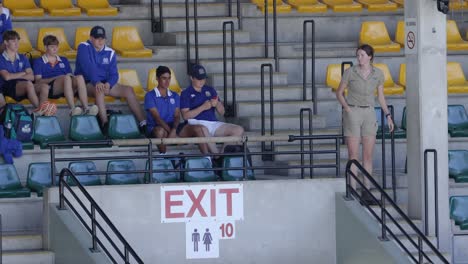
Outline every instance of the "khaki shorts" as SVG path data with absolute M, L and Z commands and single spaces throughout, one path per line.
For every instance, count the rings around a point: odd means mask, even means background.
M 343 126 L 344 136 L 358 137 L 369 136 L 376 136 L 378 127 L 375 112 L 373 107 L 364 108 L 356 107 L 351 107 L 351 112 L 343 112 Z

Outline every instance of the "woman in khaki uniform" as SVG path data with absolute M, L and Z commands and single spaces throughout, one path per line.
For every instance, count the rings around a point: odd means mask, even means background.
M 374 50 L 370 45 L 364 44 L 357 48 L 356 53 L 358 64 L 347 69 L 343 74 L 341 82 L 336 92 L 336 96 L 343 108 L 343 128 L 348 150 L 348 160 L 354 159 L 358 160 L 359 152 L 359 145 L 362 141 L 362 153 L 363 157 L 362 162 L 364 168 L 371 174 L 373 166 L 373 153 L 378 126 L 374 110 L 375 92 L 377 88 L 377 98 L 385 114 L 390 131 L 393 131 L 394 126 L 392 118 L 387 106 L 383 90 L 384 76 L 381 70 L 373 66 Z M 368 192 L 362 192 L 362 199 L 371 205 L 375 203 Z M 364 183 L 367 188 L 371 188 L 368 180 L 364 178 Z M 356 182 L 351 179 L 351 186 L 356 190 Z M 346 100 L 343 94 L 346 88 L 348 89 L 348 94 Z M 353 171 L 356 175 L 356 168 L 352 166 Z

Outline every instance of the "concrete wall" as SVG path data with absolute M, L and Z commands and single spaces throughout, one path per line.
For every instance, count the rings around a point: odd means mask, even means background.
M 251 263 L 336 263 L 335 254 L 335 192 L 344 192 L 344 179 L 318 179 L 316 180 L 257 181 L 243 182 L 244 198 L 244 220 L 236 222 L 236 237 L 232 240 L 223 240 L 220 244 L 220 257 L 216 259 L 207 259 L 206 263 L 243 263 L 247 261 Z M 161 224 L 160 185 L 87 187 L 91 194 L 121 232 L 146 263 L 190 263 L 185 258 L 185 223 L 173 223 Z M 45 200 L 48 204 L 58 203 L 58 189 L 50 189 Z M 45 210 L 51 210 L 50 206 L 45 206 Z M 50 229 L 57 228 L 49 224 Z M 44 214 L 51 215 L 51 211 Z

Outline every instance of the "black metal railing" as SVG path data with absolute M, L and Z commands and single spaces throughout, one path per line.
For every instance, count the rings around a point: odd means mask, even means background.
M 235 45 L 234 22 L 230 21 L 224 21 L 223 24 L 223 68 L 224 90 L 224 105 L 226 109 L 225 114 L 226 117 L 235 117 L 237 114 L 236 107 L 237 109 L 236 102 L 236 73 L 235 64 L 236 60 L 235 55 Z M 232 101 L 232 105 L 228 105 L 227 94 L 227 56 L 226 31 L 228 25 L 230 25 L 231 51 L 231 81 Z
M 442 254 L 429 240 L 384 190 L 374 179 L 361 165 L 357 160 L 351 160 L 347 162 L 345 175 L 346 179 L 346 200 L 353 200 L 352 195 L 359 199 L 361 202 L 377 220 L 381 225 L 381 234 L 380 239 L 384 241 L 388 240 L 387 232 L 395 241 L 408 255 L 415 263 L 422 263 L 426 260 L 433 264 L 431 257 L 435 257 L 443 263 L 450 263 Z M 362 199 L 362 193 L 360 196 L 357 191 L 351 184 L 352 178 L 360 186 L 363 192 L 367 193 L 378 206 L 381 211 L 380 216 L 371 208 L 367 201 Z M 390 228 L 387 224 L 387 217 L 399 230 L 416 250 L 418 254 L 418 258 L 415 257 L 410 250 Z M 403 220 L 404 220 L 411 230 L 417 237 L 417 242 L 409 235 L 407 230 L 405 230 L 392 214 L 390 214 L 387 208 L 387 202 Z M 353 165 L 361 175 L 368 180 L 380 195 L 380 201 L 370 190 L 359 178 L 351 168 Z M 424 252 L 424 248 L 427 248 L 435 254 L 430 256 Z
M 236 0 L 236 5 L 237 11 L 238 27 L 241 31 L 242 29 L 242 20 L 241 9 L 240 0 Z M 228 0 L 228 16 L 231 17 L 232 17 L 232 0 Z
M 304 136 L 304 112 L 308 112 L 308 135 L 311 136 L 313 132 L 312 119 L 312 110 L 309 108 L 301 108 L 300 111 L 300 136 Z M 309 171 L 310 177 L 311 178 L 313 178 L 313 153 L 312 155 L 313 148 L 313 144 L 312 140 L 309 140 L 309 152 L 312 154 L 309 154 L 309 163 L 311 166 Z M 305 141 L 301 140 L 300 149 L 302 153 L 304 150 L 304 142 Z M 301 165 L 305 165 L 304 155 L 305 154 L 301 154 Z M 301 178 L 304 179 L 304 169 L 301 169 Z
M 428 186 L 428 153 L 433 153 L 434 160 L 434 164 L 433 168 L 434 172 L 434 210 L 435 218 L 434 216 L 435 226 L 435 233 L 437 240 L 437 248 L 439 248 L 439 223 L 438 200 L 438 165 L 437 150 L 433 149 L 426 149 L 424 152 L 424 180 L 425 192 L 424 199 L 425 205 L 425 220 L 424 218 L 425 235 L 428 236 L 429 234 L 429 220 L 428 195 L 429 191 Z
M 277 3 L 276 1 L 277 0 L 273 1 L 273 51 L 273 55 L 275 62 L 275 71 L 278 72 L 279 70 L 279 60 L 278 51 L 277 30 Z M 265 37 L 264 44 L 265 54 L 265 58 L 269 58 L 269 31 L 268 33 L 269 27 L 268 25 L 269 23 L 268 15 L 269 11 L 268 0 L 264 0 L 264 21 L 265 33 L 264 31 Z
M 349 61 L 343 61 L 341 64 L 341 77 L 343 74 L 345 69 L 345 65 L 350 65 L 350 67 L 353 66 L 353 62 Z M 341 135 L 343 136 L 342 139 L 342 144 L 345 144 L 345 139 L 344 134 L 343 125 L 341 127 Z M 343 124 L 343 112 L 344 110 L 342 106 L 342 117 L 341 115 L 342 124 Z
M 385 122 L 386 118 L 383 110 L 381 107 L 380 116 L 381 124 L 381 128 L 380 128 L 382 132 L 381 137 L 382 163 L 382 185 L 385 190 L 387 188 L 386 173 L 386 134 Z M 395 135 L 394 137 L 395 128 L 391 133 L 389 133 L 390 137 L 391 157 L 391 176 L 393 196 L 394 201 L 397 201 L 396 181 L 395 164 Z M 394 117 L 394 109 L 393 105 L 388 105 L 389 110 L 392 118 Z
M 156 19 L 154 10 L 155 6 L 155 0 L 151 0 L 150 4 L 151 20 L 151 32 L 155 33 L 158 32 L 164 32 L 164 27 L 163 8 L 163 2 L 162 0 L 158 0 L 159 19 Z
M 126 264 L 130 263 L 130 255 L 136 263 L 144 263 L 138 255 L 121 234 L 104 212 L 77 179 L 73 172 L 66 168 L 61 170 L 59 177 L 59 210 L 66 210 L 65 202 L 92 236 L 92 246 L 91 251 L 96 252 L 101 248 L 113 263 L 117 263 L 116 258 L 111 254 L 109 250 L 98 235 L 98 230 L 102 234 L 118 255 Z M 78 211 L 65 194 L 65 187 L 74 198 L 91 221 L 91 227 L 88 223 Z M 90 210 L 85 206 L 75 191 L 65 180 L 65 176 L 69 177 L 74 182 L 85 199 L 90 205 Z M 95 218 L 97 213 L 107 226 L 117 238 L 123 246 L 123 251 L 117 246 L 115 241 L 111 238 L 100 222 Z
M 191 67 L 193 63 L 191 61 L 191 56 L 190 29 L 190 17 L 189 4 L 189 0 L 185 0 L 185 8 L 186 30 L 186 55 L 187 71 L 189 75 L 191 72 Z M 194 28 L 193 32 L 194 36 L 195 54 L 195 59 L 194 63 L 199 65 L 199 53 L 198 30 L 198 7 L 197 0 L 193 0 L 193 18 Z
M 312 47 L 311 54 L 311 80 L 312 90 L 313 114 L 316 115 L 317 113 L 317 107 L 318 101 L 316 93 L 315 76 L 315 24 L 314 20 L 305 20 L 303 23 L 303 96 L 302 100 L 307 100 L 307 24 L 311 24 L 311 43 Z
M 265 87 L 264 80 L 265 68 L 269 68 L 269 102 L 270 110 L 269 114 L 270 118 L 270 135 L 274 135 L 274 110 L 273 103 L 274 105 L 273 94 L 273 68 L 272 64 L 262 64 L 261 67 L 261 135 L 264 136 L 265 134 L 265 124 L 266 120 L 265 111 Z M 271 156 L 262 156 L 262 160 L 269 160 L 273 161 L 275 156 Z M 271 141 L 269 150 L 273 152 L 274 150 L 274 141 Z M 265 142 L 262 142 L 262 151 L 267 151 Z

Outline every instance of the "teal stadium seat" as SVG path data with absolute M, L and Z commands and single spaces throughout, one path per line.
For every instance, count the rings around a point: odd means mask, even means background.
M 179 182 L 181 181 L 180 172 L 153 172 L 152 175 L 153 181 L 159 183 L 170 183 Z M 159 159 L 153 159 L 153 164 L 152 162 L 153 170 L 155 171 L 160 170 L 175 169 L 171 160 L 167 159 L 157 158 Z M 147 172 L 145 175 L 145 182 L 149 182 L 149 175 Z M 149 162 L 147 161 L 146 165 L 146 169 L 149 169 Z
M 49 142 L 56 142 L 65 141 L 65 137 L 58 121 L 57 117 L 53 116 L 40 116 L 35 119 L 34 126 L 34 133 L 32 138 L 35 143 L 40 145 L 41 149 L 46 148 Z
M 22 186 L 15 167 L 13 164 L 0 164 L 0 198 L 13 198 L 26 197 L 30 197 L 30 190 Z
M 134 116 L 130 114 L 114 114 L 110 116 L 109 122 L 108 133 L 109 138 L 114 139 L 130 139 L 141 138 L 141 134 L 140 134 L 137 122 Z
M 78 162 L 70 162 L 68 167 L 71 171 L 75 173 L 90 172 L 95 172 L 97 171 L 95 163 L 91 161 L 82 161 Z M 75 175 L 80 183 L 85 186 L 100 185 L 101 185 L 101 181 L 99 175 Z M 70 178 L 72 177 L 68 177 L 67 182 L 70 185 L 76 185 L 75 181 Z
M 448 131 L 451 137 L 467 137 L 468 135 L 468 116 L 465 109 L 463 105 L 449 105 L 448 108 Z
M 42 196 L 44 188 L 51 187 L 52 185 L 52 180 L 51 163 L 47 162 L 39 162 L 37 163 L 30 163 L 28 168 L 27 183 L 27 187 L 33 191 L 37 192 L 38 196 Z M 56 178 L 56 182 L 58 182 L 58 178 Z
M 448 157 L 449 177 L 454 179 L 456 183 L 464 182 L 468 182 L 468 151 L 466 150 L 449 150 L 448 155 Z
M 228 168 L 242 168 L 243 164 L 243 156 L 224 156 L 223 166 L 225 170 L 223 170 L 222 175 L 223 180 L 228 181 L 242 181 L 243 179 L 243 170 L 231 170 Z M 255 180 L 254 174 L 252 170 L 248 169 L 246 172 L 246 179 L 249 180 Z M 250 164 L 248 160 L 247 161 L 247 165 L 249 168 L 251 164 Z
M 381 126 L 382 122 L 381 115 L 381 107 L 375 107 L 375 112 L 378 125 L 377 135 L 377 139 L 380 139 L 382 136 L 382 131 Z M 406 129 L 405 130 L 398 128 L 398 127 L 395 120 L 394 121 L 394 138 L 406 138 Z M 385 133 L 385 138 L 390 138 L 390 135 L 386 117 L 384 121 L 385 127 L 384 129 Z M 405 116 L 404 122 L 406 123 L 406 114 L 404 109 L 404 118 Z M 404 127 L 406 128 L 406 124 L 405 125 Z M 403 119 L 402 122 L 403 124 Z
M 207 158 L 187 158 L 185 162 L 185 168 L 189 170 L 184 173 L 184 181 L 189 182 L 201 182 L 216 181 L 217 179 L 216 175 L 213 170 L 201 171 L 190 171 L 190 169 L 200 169 L 204 168 L 207 169 L 212 168 L 212 166 L 211 161 Z
M 140 183 L 140 181 L 137 174 L 133 172 L 127 172 L 136 170 L 134 162 L 130 160 L 112 160 L 108 162 L 107 168 L 107 172 L 115 171 L 120 173 L 114 173 L 106 175 L 106 184 L 109 185 L 134 184 Z
M 75 141 L 84 141 L 101 140 L 105 139 L 105 138 L 101 131 L 96 117 L 88 115 L 71 116 L 69 138 Z
M 453 196 L 451 197 L 450 198 L 450 218 L 453 219 L 456 225 L 459 225 L 462 230 L 468 230 L 468 196 Z

